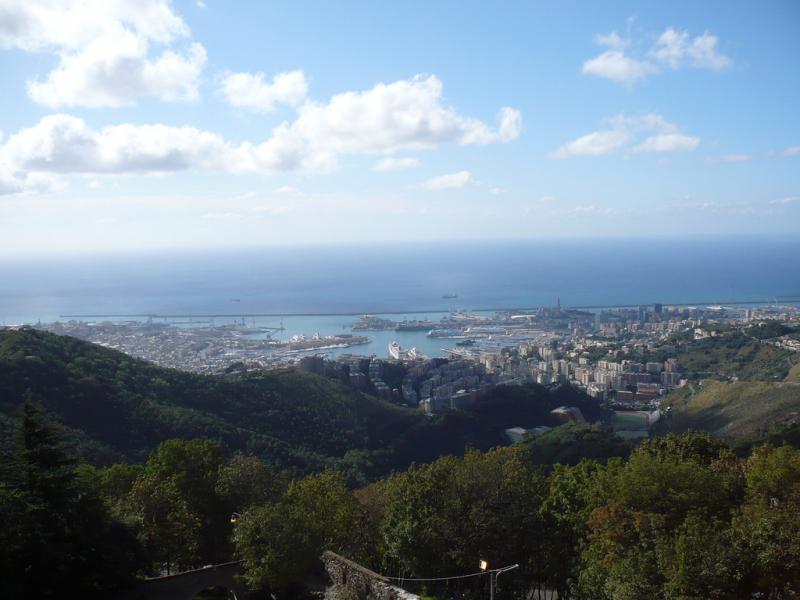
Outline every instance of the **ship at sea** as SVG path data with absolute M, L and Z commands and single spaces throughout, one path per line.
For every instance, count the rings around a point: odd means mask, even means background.
M 458 295 L 454 293 L 448 293 L 450 294 L 446 294 L 442 295 L 442 299 L 454 299 L 458 298 Z

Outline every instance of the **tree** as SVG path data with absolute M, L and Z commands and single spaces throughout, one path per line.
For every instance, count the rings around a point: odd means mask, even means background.
M 546 569 L 548 586 L 558 591 L 560 597 L 569 598 L 580 567 L 579 559 L 587 534 L 587 523 L 593 511 L 609 502 L 615 495 L 616 478 L 622 466 L 621 459 L 612 459 L 605 465 L 593 461 L 583 460 L 575 466 L 556 464 L 548 479 L 547 495 L 539 511 L 545 520 L 547 534 Z
M 249 510 L 236 522 L 234 536 L 237 552 L 244 562 L 246 582 L 253 589 L 268 589 L 276 593 L 288 593 L 299 586 L 308 575 L 321 568 L 319 557 L 325 549 L 344 553 L 350 548 L 356 513 L 356 505 L 352 493 L 347 489 L 344 478 L 337 472 L 327 471 L 291 483 L 280 499 Z
M 218 562 L 230 556 L 229 534 L 230 530 L 229 517 L 232 509 L 218 496 L 216 489 L 219 472 L 223 464 L 222 446 L 212 440 L 195 439 L 191 440 L 168 440 L 162 443 L 148 460 L 142 473 L 133 484 L 129 497 L 129 506 L 141 527 L 141 534 L 154 566 L 165 565 L 168 570 L 173 564 L 183 568 L 206 562 Z
M 251 506 L 260 505 L 272 500 L 282 492 L 286 485 L 281 476 L 265 463 L 256 457 L 250 455 L 236 454 L 229 462 L 220 468 L 215 490 L 222 500 L 236 512 L 243 512 Z
M 410 577 L 459 575 L 474 570 L 477 559 L 484 559 L 494 566 L 520 563 L 520 570 L 508 574 L 503 584 L 508 589 L 514 589 L 527 580 L 543 581 L 545 577 L 541 551 L 545 536 L 542 520 L 537 510 L 545 493 L 545 478 L 539 471 L 522 460 L 518 448 L 503 448 L 484 454 L 476 451 L 467 452 L 463 459 L 446 456 L 429 465 L 414 467 L 392 479 L 387 486 L 388 501 L 382 527 L 382 546 L 385 550 L 384 569 Z M 474 581 L 466 581 L 460 586 L 471 585 Z
M 82 597 L 102 596 L 129 583 L 141 564 L 141 553 L 132 532 L 110 516 L 92 484 L 76 475 L 75 461 L 65 449 L 57 426 L 47 421 L 40 408 L 27 401 L 21 409 L 17 440 L 6 460 L 0 483 L 0 584 L 3 597 L 31 597 L 44 598 L 61 596 L 67 591 Z

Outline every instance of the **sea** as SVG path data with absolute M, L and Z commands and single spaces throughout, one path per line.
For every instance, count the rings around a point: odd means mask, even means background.
M 381 315 L 394 319 L 438 319 L 452 310 L 486 311 L 535 308 L 542 306 L 589 307 L 652 304 L 710 305 L 732 303 L 800 304 L 800 237 L 670 238 L 432 242 L 290 246 L 237 249 L 151 251 L 132 253 L 81 254 L 20 258 L 0 258 L 0 325 L 76 320 L 92 321 L 153 320 L 182 324 L 243 322 L 248 325 L 285 328 L 274 337 L 348 332 L 357 315 Z M 431 357 L 441 355 L 442 342 L 419 332 L 367 332 L 371 344 L 338 351 L 385 356 L 389 342 L 397 340 L 404 348 L 414 346 Z

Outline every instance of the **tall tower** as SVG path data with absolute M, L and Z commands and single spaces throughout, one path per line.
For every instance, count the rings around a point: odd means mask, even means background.
M 557 312 L 560 313 L 561 313 L 561 308 L 560 297 L 558 297 L 557 300 Z

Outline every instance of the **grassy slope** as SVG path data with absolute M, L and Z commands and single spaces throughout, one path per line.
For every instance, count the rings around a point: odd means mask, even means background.
M 785 382 L 790 383 L 800 383 L 800 362 L 796 363 L 789 371 L 785 380 Z
M 690 344 L 677 355 L 678 363 L 686 370 L 690 380 L 712 377 L 726 377 L 735 376 L 741 379 L 777 382 L 785 378 L 792 364 L 792 359 L 796 359 L 792 352 L 767 344 L 763 344 L 741 335 L 723 338 L 707 338 Z
M 671 406 L 671 415 L 658 428 L 679 431 L 690 429 L 707 431 L 739 444 L 749 444 L 792 426 L 800 421 L 800 357 L 797 353 L 759 342 L 755 337 L 766 339 L 785 333 L 783 325 L 773 323 L 768 327 L 754 328 L 744 333 L 737 332 L 687 343 L 678 353 L 677 358 L 693 385 L 671 392 L 661 406 Z M 734 376 L 738 381 L 729 381 Z
M 670 394 L 664 404 L 672 407 L 668 423 L 671 430 L 684 431 L 690 429 L 707 431 L 736 442 L 756 439 L 775 429 L 797 421 L 800 417 L 800 385 L 792 383 L 771 383 L 754 381 L 723 382 L 705 379 L 700 386 L 695 386 L 696 393 L 692 394 L 688 387 Z

